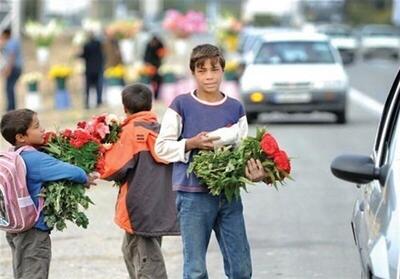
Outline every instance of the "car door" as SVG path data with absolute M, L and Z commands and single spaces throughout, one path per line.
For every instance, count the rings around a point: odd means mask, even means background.
M 397 140 L 400 136 L 396 134 L 400 133 L 400 121 L 398 121 L 399 107 L 399 73 L 393 84 L 385 104 L 376 137 L 372 157 L 376 168 L 384 170 L 382 179 L 374 180 L 367 184 L 359 185 L 361 192 L 360 198 L 356 202 L 354 207 L 352 223 L 356 241 L 360 254 L 361 263 L 365 272 L 370 272 L 388 275 L 388 238 L 387 240 L 388 228 L 390 227 L 395 206 L 390 194 L 395 190 L 395 177 L 398 172 L 396 168 L 400 167 L 397 162 L 400 158 L 400 149 Z M 390 278 L 384 276 L 381 278 Z

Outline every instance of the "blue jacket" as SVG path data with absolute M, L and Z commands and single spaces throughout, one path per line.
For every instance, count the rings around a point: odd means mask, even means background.
M 22 151 L 21 155 L 25 163 L 27 171 L 27 176 L 26 178 L 28 190 L 37 208 L 39 204 L 39 196 L 44 182 L 63 180 L 70 180 L 79 183 L 87 183 L 87 175 L 82 169 L 54 158 L 49 155 L 39 151 L 34 150 L 32 151 Z M 49 228 L 46 224 L 45 225 L 43 211 L 34 227 L 47 232 Z

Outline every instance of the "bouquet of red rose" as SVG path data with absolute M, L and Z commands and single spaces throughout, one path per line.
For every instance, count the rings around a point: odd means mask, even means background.
M 117 117 L 110 115 L 101 115 L 93 117 L 91 121 L 87 122 L 83 121 L 78 123 L 75 130 L 66 129 L 57 133 L 51 132 L 46 133 L 48 138 L 44 147 L 44 151 L 56 158 L 82 168 L 88 174 L 99 171 L 100 175 L 104 170 L 104 154 L 107 148 L 117 140 L 121 127 Z M 86 194 L 84 185 L 68 181 L 50 182 L 46 187 L 44 187 L 41 194 L 45 199 L 43 210 L 46 224 L 51 228 L 55 228 L 61 231 L 66 227 L 66 219 L 86 229 L 89 221 L 83 210 L 88 208 L 93 203 Z
M 213 151 L 201 151 L 193 157 L 193 160 L 189 167 L 188 172 L 194 172 L 201 182 L 205 184 L 212 195 L 219 195 L 223 192 L 229 201 L 240 196 L 240 187 L 247 191 L 246 184 L 254 184 L 245 177 L 245 170 L 247 162 L 250 158 L 259 159 L 263 165 L 266 175 L 264 182 L 271 184 L 277 189 L 278 182 L 283 184 L 285 178 L 290 178 L 291 164 L 286 152 L 280 149 L 277 142 L 273 136 L 264 129 L 257 129 L 256 137 L 248 137 L 243 140 L 238 147 L 227 146 L 219 148 Z

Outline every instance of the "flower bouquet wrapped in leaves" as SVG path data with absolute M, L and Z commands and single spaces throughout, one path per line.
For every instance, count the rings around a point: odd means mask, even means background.
M 245 171 L 247 161 L 252 158 L 260 160 L 264 168 L 266 175 L 264 182 L 271 184 L 277 189 L 278 183 L 282 184 L 286 178 L 290 178 L 290 173 L 291 169 L 290 160 L 285 151 L 281 150 L 273 136 L 264 129 L 257 129 L 256 137 L 247 137 L 240 143 L 238 147 L 226 146 L 218 148 L 213 151 L 201 151 L 193 157 L 193 160 L 189 167 L 188 172 L 194 172 L 201 182 L 207 186 L 211 194 L 216 195 L 224 194 L 229 201 L 240 196 L 240 187 L 247 191 L 246 184 L 254 183 L 246 178 Z
M 75 130 L 66 129 L 58 133 L 50 132 L 47 133 L 48 139 L 43 151 L 60 160 L 82 168 L 88 174 L 94 172 L 98 172 L 101 174 L 104 170 L 104 154 L 107 148 L 117 140 L 121 129 L 120 124 L 116 116 L 110 115 L 102 115 L 93 117 L 91 121 L 87 122 L 83 121 L 78 123 Z M 50 183 L 44 187 L 41 194 L 45 199 L 43 210 L 46 224 L 51 228 L 55 228 L 61 231 L 66 227 L 66 219 L 80 227 L 87 228 L 89 221 L 83 210 L 88 208 L 93 203 L 86 194 L 84 185 L 68 181 L 58 181 Z

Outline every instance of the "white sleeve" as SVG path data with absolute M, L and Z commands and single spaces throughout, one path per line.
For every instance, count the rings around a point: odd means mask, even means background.
M 186 139 L 177 140 L 182 132 L 182 121 L 181 116 L 172 109 L 168 108 L 165 113 L 162 121 L 160 131 L 155 144 L 155 152 L 159 158 L 169 162 L 179 162 L 179 161 L 187 163 L 189 160 L 190 151 L 185 153 L 185 149 Z
M 210 136 L 215 136 L 220 137 L 220 139 L 215 141 L 214 142 L 215 147 L 218 147 L 228 145 L 235 145 L 239 144 L 241 140 L 247 136 L 248 131 L 248 127 L 247 120 L 246 116 L 244 116 L 240 118 L 238 122 L 233 125 L 229 127 L 220 128 L 216 130 L 207 133 L 209 137 Z

